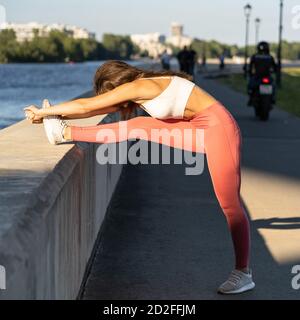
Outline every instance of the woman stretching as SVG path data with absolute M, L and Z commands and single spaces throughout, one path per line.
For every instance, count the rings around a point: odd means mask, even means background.
M 139 128 L 148 134 L 141 138 L 163 144 L 161 136 L 149 134 L 154 129 L 179 129 L 181 133 L 186 129 L 202 129 L 204 133 L 204 144 L 198 148 L 195 142 L 195 135 L 193 135 L 189 144 L 180 148 L 188 150 L 205 153 L 215 193 L 226 218 L 233 242 L 235 254 L 235 267 L 228 279 L 218 289 L 218 293 L 229 294 L 240 293 L 254 288 L 249 262 L 250 240 L 249 223 L 240 198 L 240 185 L 241 181 L 240 168 L 241 135 L 239 127 L 233 117 L 223 105 L 192 82 L 190 77 L 184 73 L 168 71 L 161 72 L 145 71 L 134 67 L 120 61 L 108 61 L 96 70 L 94 81 L 95 97 L 78 99 L 52 106 L 45 99 L 43 108 L 39 109 L 35 105 L 24 108 L 27 118 L 34 123 L 39 123 L 43 121 L 49 142 L 53 144 L 69 141 L 79 141 L 99 143 L 113 143 L 140 137 Z M 118 122 L 87 127 L 68 126 L 64 119 L 84 118 L 119 111 L 122 115 L 122 120 Z M 149 113 L 152 117 L 142 116 L 129 119 L 131 113 L 135 107 L 141 107 Z M 109 129 L 114 135 L 103 135 L 104 129 Z M 167 144 L 173 147 L 179 147 L 173 140 Z M 126 125 L 126 130 L 120 130 L 120 124 Z

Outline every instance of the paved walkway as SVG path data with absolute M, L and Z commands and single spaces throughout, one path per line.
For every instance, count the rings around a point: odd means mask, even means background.
M 252 231 L 252 266 L 257 287 L 254 291 L 235 296 L 221 296 L 215 293 L 218 285 L 225 280 L 232 268 L 233 256 L 231 241 L 224 218 L 214 195 L 208 171 L 206 166 L 204 174 L 197 176 L 184 175 L 185 165 L 126 165 L 105 220 L 101 239 L 83 294 L 82 299 L 274 299 L 300 299 L 300 290 L 293 290 L 291 286 L 291 267 L 300 262 L 300 120 L 278 110 L 273 110 L 269 123 L 263 123 L 253 118 L 253 110 L 245 106 L 246 97 L 218 84 L 212 80 L 198 78 L 198 83 L 225 104 L 234 115 L 239 123 L 243 134 L 242 196 L 251 219 Z

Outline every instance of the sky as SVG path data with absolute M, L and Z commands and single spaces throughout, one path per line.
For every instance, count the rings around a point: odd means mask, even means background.
M 277 42 L 278 38 L 279 10 L 279 0 L 197 0 L 61 0 L 0 0 L 0 4 L 5 8 L 6 16 L 6 21 L 19 23 L 34 21 L 42 23 L 62 23 L 80 26 L 96 33 L 99 41 L 103 33 L 128 34 L 158 32 L 169 36 L 171 22 L 177 22 L 184 25 L 184 33 L 189 36 L 207 40 L 213 39 L 225 43 L 243 45 L 245 40 L 245 20 L 243 6 L 249 2 L 252 6 L 250 33 L 250 43 L 255 43 L 255 27 L 254 20 L 258 17 L 262 20 L 260 30 L 260 40 Z M 291 41 L 300 41 L 300 0 L 284 0 L 284 29 L 283 38 Z

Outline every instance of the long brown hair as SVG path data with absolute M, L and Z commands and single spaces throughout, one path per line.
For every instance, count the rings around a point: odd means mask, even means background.
M 133 81 L 137 79 L 142 78 L 161 76 L 169 76 L 176 75 L 189 80 L 192 80 L 192 77 L 184 72 L 166 71 L 143 70 L 136 67 L 130 65 L 122 61 L 114 60 L 109 60 L 99 67 L 96 72 L 94 78 L 94 91 L 96 95 L 99 95 L 109 91 L 125 83 Z M 128 101 L 117 106 L 122 106 L 120 113 L 121 112 L 122 121 L 130 118 L 135 108 L 140 105 L 132 101 Z

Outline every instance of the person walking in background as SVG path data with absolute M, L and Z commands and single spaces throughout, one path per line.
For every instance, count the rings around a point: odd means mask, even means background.
M 206 56 L 204 53 L 202 56 L 201 68 L 203 72 L 206 71 Z
M 170 70 L 170 66 L 171 56 L 167 51 L 166 49 L 165 49 L 162 54 L 161 57 L 161 62 L 163 71 L 164 70 Z
M 189 52 L 186 45 L 185 47 L 184 45 L 183 50 L 178 51 L 177 58 L 179 63 L 180 69 L 181 72 L 185 72 L 185 73 L 189 74 L 188 60 L 189 58 Z
M 197 60 L 197 54 L 195 50 L 190 46 L 188 51 L 187 58 L 187 67 L 188 71 L 187 73 L 194 77 L 194 72 L 195 64 Z
M 219 65 L 220 70 L 223 70 L 225 67 L 225 52 L 223 52 L 219 57 L 220 64 Z
M 138 138 L 183 149 L 188 151 L 205 153 L 215 193 L 227 221 L 232 238 L 235 254 L 235 268 L 230 274 L 228 279 L 218 288 L 218 292 L 224 294 L 235 294 L 253 289 L 255 285 L 252 279 L 252 273 L 249 267 L 250 241 L 250 230 L 249 221 L 240 196 L 241 178 L 241 148 L 242 144 L 240 128 L 231 114 L 224 105 L 191 81 L 191 77 L 184 72 L 162 71 L 145 71 L 121 61 L 108 61 L 98 68 L 94 77 L 94 84 L 95 96 L 90 98 L 82 98 L 52 106 L 45 100 L 42 109 L 32 105 L 25 108 L 27 118 L 33 122 L 43 121 L 46 134 L 50 143 L 55 144 L 70 141 L 80 141 L 96 143 L 114 143 Z M 86 127 L 70 126 L 63 119 L 85 118 L 117 111 L 121 111 L 123 121 Z M 158 129 L 167 135 L 174 130 L 180 130 L 183 141 L 187 129 L 191 134 L 188 142 L 184 142 L 180 139 L 166 139 L 160 135 L 152 133 Z M 141 116 L 129 118 L 130 113 L 137 107 L 144 109 L 150 116 Z M 197 143 L 197 129 L 204 129 L 204 138 Z

